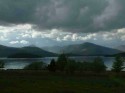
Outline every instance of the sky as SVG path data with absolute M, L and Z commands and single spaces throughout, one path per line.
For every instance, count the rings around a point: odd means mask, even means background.
M 125 0 L 0 0 L 0 44 L 8 46 L 17 47 L 19 47 L 31 45 L 35 45 L 40 47 L 51 46 L 61 46 L 65 45 L 82 43 L 86 42 L 90 42 L 101 45 L 111 47 L 116 47 L 121 45 L 125 45 Z

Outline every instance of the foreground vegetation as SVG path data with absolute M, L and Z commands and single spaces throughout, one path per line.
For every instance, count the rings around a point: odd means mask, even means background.
M 109 72 L 107 73 L 100 74 L 92 73 L 85 73 L 83 74 L 79 73 L 72 75 L 61 73 L 56 72 L 56 73 L 47 72 L 41 71 L 36 71 L 30 70 L 32 71 L 20 70 L 15 70 L 10 71 L 0 71 L 0 93 L 124 93 L 125 89 L 125 81 L 124 76 L 125 78 L 125 73 L 122 73 L 122 76 L 118 78 L 118 77 L 111 76 L 114 74 Z
M 115 61 L 112 67 L 112 71 L 106 71 L 106 67 L 102 59 L 98 57 L 93 60 L 93 62 L 77 62 L 68 58 L 65 54 L 61 54 L 56 61 L 53 58 L 50 63 L 51 64 L 46 65 L 45 63 L 41 62 L 36 62 L 32 63 L 27 66 L 22 70 L 1 70 L 0 73 L 0 93 L 124 93 L 125 89 L 125 72 L 122 72 L 123 66 L 123 59 L 120 57 L 116 57 Z M 2 61 L 0 64 L 2 69 L 4 65 Z
M 107 67 L 106 66 L 103 61 L 101 57 L 97 57 L 91 62 L 77 62 L 74 60 L 70 59 L 64 54 L 60 54 L 57 60 L 55 61 L 53 58 L 50 63 L 49 65 L 48 63 L 48 65 L 43 62 L 34 62 L 23 68 L 26 70 L 46 70 L 52 72 L 54 72 L 59 71 L 60 73 L 64 72 L 67 73 L 72 74 L 76 72 L 81 72 L 81 73 L 86 71 L 86 72 L 90 71 L 91 72 L 101 73 L 105 72 Z M 119 73 L 120 72 L 124 69 L 124 59 L 122 57 L 118 56 L 116 56 L 112 66 L 112 71 L 115 72 Z

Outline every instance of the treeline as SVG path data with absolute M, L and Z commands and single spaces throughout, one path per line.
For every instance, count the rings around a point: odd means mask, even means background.
M 61 72 L 69 73 L 82 72 L 86 72 L 84 71 L 89 72 L 89 71 L 94 72 L 105 72 L 107 67 L 105 66 L 104 62 L 101 57 L 98 57 L 93 60 L 93 62 L 76 62 L 76 61 L 69 58 L 64 54 L 60 54 L 56 61 L 53 58 L 50 63 L 51 64 L 46 65 L 45 63 L 41 62 L 36 62 L 32 63 L 24 68 L 24 69 L 29 70 L 47 70 L 51 72 L 58 72 L 56 71 Z M 124 66 L 123 62 L 124 62 L 123 58 L 119 56 L 116 56 L 115 58 L 115 62 L 113 62 L 112 69 L 112 71 L 117 72 L 119 72 L 123 70 L 124 69 L 123 65 Z

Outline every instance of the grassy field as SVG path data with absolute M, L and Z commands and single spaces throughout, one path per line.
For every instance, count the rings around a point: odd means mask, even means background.
M 90 74 L 92 73 L 87 74 L 85 73 L 81 74 L 69 75 L 57 73 L 53 73 L 37 71 L 0 71 L 0 93 L 125 93 L 125 81 L 124 77 L 115 77 L 108 73 L 109 74 Z

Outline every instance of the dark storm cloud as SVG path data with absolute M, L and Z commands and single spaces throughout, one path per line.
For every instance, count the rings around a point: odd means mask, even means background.
M 58 28 L 63 29 L 67 31 L 88 32 L 94 32 L 104 30 L 108 30 L 120 28 L 123 28 L 125 23 L 124 16 L 125 16 L 125 12 L 124 7 L 125 9 L 124 3 L 125 5 L 125 0 L 0 0 L 0 24 L 4 23 L 17 24 L 29 23 L 37 25 L 38 28 L 47 29 Z

